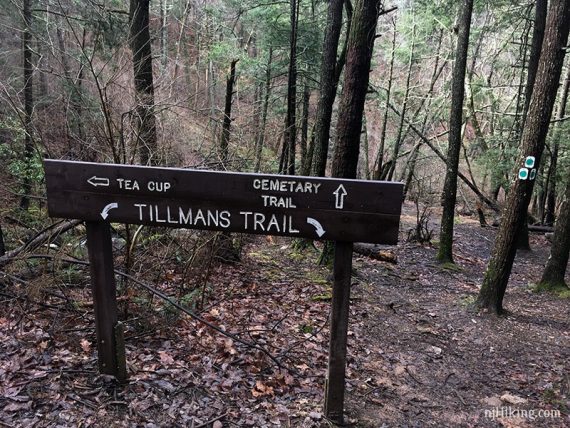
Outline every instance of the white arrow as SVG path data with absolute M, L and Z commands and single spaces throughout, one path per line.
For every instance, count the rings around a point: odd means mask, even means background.
M 338 209 L 343 209 L 344 202 L 344 198 L 347 194 L 346 190 L 342 184 L 340 184 L 338 188 L 333 192 L 336 198 L 335 208 Z
M 114 202 L 107 205 L 104 208 L 100 214 L 103 219 L 105 220 L 107 219 L 109 215 L 108 213 L 111 209 L 115 209 L 118 208 L 118 203 Z
M 323 236 L 325 233 L 325 231 L 320 223 L 320 222 L 313 218 L 308 217 L 307 219 L 307 223 L 310 224 L 315 227 L 317 235 L 319 236 L 319 238 Z
M 88 183 L 95 187 L 100 186 L 109 186 L 110 183 L 108 178 L 102 177 L 93 176 L 87 180 Z

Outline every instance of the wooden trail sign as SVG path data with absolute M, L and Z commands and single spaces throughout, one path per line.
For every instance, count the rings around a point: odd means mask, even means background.
M 343 423 L 347 337 L 352 261 L 352 242 L 397 244 L 403 189 L 402 183 L 293 176 L 255 174 L 51 160 L 44 160 L 49 216 L 86 220 L 88 246 L 94 303 L 99 367 L 101 373 L 114 375 L 120 380 L 126 380 L 126 366 L 122 326 L 118 321 L 111 237 L 109 223 L 114 222 L 158 226 L 297 237 L 335 241 L 334 276 L 331 317 L 331 334 L 325 396 L 325 416 L 336 423 Z
M 159 226 L 298 237 L 339 241 L 393 244 L 397 242 L 402 193 L 402 184 L 398 183 L 307 177 L 253 174 L 120 165 L 50 160 L 45 160 L 45 166 L 49 214 L 53 217 L 82 219 L 88 221 L 104 221 Z

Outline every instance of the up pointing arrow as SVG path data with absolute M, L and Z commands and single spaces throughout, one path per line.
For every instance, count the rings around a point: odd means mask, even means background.
M 342 184 L 340 184 L 338 188 L 332 193 L 336 196 L 335 208 L 338 209 L 343 209 L 344 203 L 344 198 L 347 194 L 346 190 Z

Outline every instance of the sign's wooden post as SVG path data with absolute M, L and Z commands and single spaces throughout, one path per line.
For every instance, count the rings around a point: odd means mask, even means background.
M 126 350 L 117 348 L 116 333 L 116 328 L 118 320 L 117 311 L 116 289 L 113 260 L 112 245 L 109 223 L 100 222 L 86 222 L 87 236 L 87 243 L 90 265 L 90 273 L 94 307 L 98 355 L 98 363 L 100 373 L 112 375 L 124 381 L 125 367 L 119 367 L 118 363 L 120 359 L 124 365 L 126 359 L 117 357 L 123 355 Z
M 338 424 L 344 424 L 343 412 L 344 408 L 345 380 L 348 324 L 349 316 L 349 305 L 351 280 L 353 243 L 337 242 L 335 244 L 333 273 L 334 277 L 332 296 L 328 371 L 326 380 L 325 403 L 325 416 L 330 420 Z

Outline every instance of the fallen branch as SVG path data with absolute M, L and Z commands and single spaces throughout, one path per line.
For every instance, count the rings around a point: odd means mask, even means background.
M 115 274 L 123 277 L 142 287 L 154 295 L 169 303 L 175 307 L 188 315 L 195 320 L 205 325 L 219 333 L 245 346 L 259 351 L 264 354 L 280 368 L 294 372 L 294 371 L 286 367 L 275 357 L 267 350 L 253 343 L 246 341 L 231 333 L 224 331 L 219 327 L 207 321 L 164 293 L 126 273 L 115 269 Z M 31 254 L 24 257 L 30 259 L 42 259 L 57 260 L 61 262 L 85 266 L 89 266 L 90 262 L 64 257 L 60 258 L 46 254 Z
M 62 221 L 58 223 L 55 223 L 45 228 L 21 246 L 11 251 L 6 252 L 4 256 L 0 257 L 0 267 L 2 267 L 16 259 L 20 254 L 27 250 L 34 250 L 42 245 L 46 242 L 49 242 L 59 235 L 64 233 L 78 225 L 83 221 L 80 220 L 71 220 L 67 221 Z
M 354 252 L 359 254 L 373 259 L 390 263 L 397 264 L 397 256 L 391 251 L 386 250 L 379 246 L 374 244 L 354 243 L 353 248 Z

